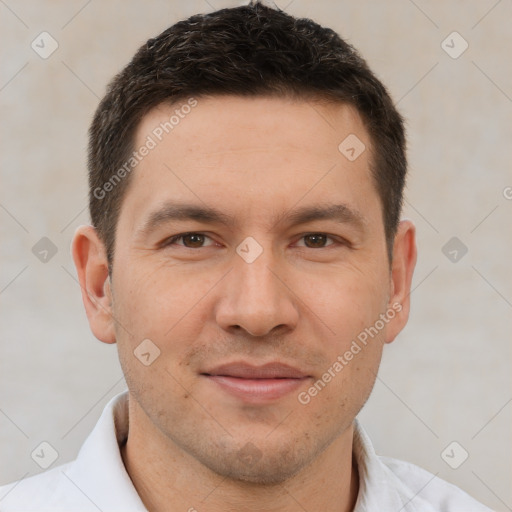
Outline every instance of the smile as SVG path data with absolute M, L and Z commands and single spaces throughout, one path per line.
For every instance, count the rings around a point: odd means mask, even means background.
M 238 362 L 220 366 L 201 374 L 224 392 L 250 403 L 263 403 L 279 399 L 295 391 L 311 377 L 304 372 L 291 366 L 279 363 L 271 363 L 261 366 L 255 366 L 242 362 Z

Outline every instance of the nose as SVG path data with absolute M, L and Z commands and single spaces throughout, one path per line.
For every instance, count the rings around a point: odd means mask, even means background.
M 274 330 L 292 330 L 296 327 L 299 315 L 297 305 L 299 301 L 292 291 L 293 286 L 286 280 L 286 273 L 282 265 L 278 265 L 270 249 L 264 251 L 256 260 L 249 263 L 236 253 L 233 259 L 234 267 L 224 279 L 220 297 L 216 307 L 216 320 L 219 326 L 228 331 L 238 330 L 242 329 L 254 337 L 261 337 L 269 334 Z

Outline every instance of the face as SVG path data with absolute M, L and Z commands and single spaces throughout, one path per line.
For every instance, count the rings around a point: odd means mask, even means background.
M 140 149 L 150 137 L 157 143 L 135 168 L 119 214 L 112 277 L 110 327 L 97 327 L 95 332 L 113 330 L 134 407 L 175 447 L 221 476 L 260 483 L 281 482 L 308 465 L 349 428 L 373 387 L 384 342 L 392 340 L 405 323 L 407 304 L 394 304 L 403 289 L 388 262 L 381 205 L 370 171 L 371 141 L 357 112 L 349 106 L 270 98 L 204 97 L 163 136 L 158 130 L 180 106 L 160 106 L 149 113 L 138 128 L 135 147 Z M 352 133 L 367 147 L 355 160 L 338 147 Z

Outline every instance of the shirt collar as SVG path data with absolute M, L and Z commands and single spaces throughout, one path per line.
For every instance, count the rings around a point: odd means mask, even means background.
M 70 480 L 101 510 L 121 510 L 125 512 L 138 512 L 147 510 L 143 504 L 126 470 L 121 456 L 120 447 L 126 442 L 129 424 L 128 405 L 128 392 L 126 391 L 112 398 L 105 408 L 95 427 L 83 445 L 75 462 L 66 473 Z
M 126 512 L 137 512 L 146 510 L 125 468 L 119 448 L 127 441 L 129 425 L 128 402 L 128 390 L 112 398 L 105 408 L 96 426 L 83 445 L 74 464 L 67 470 L 67 476 L 99 509 L 110 510 L 122 510 Z M 417 510 L 406 490 L 400 491 L 400 483 L 395 476 L 376 454 L 370 439 L 357 419 L 354 419 L 353 453 L 359 473 L 359 490 L 354 512 L 373 512 L 377 510 L 388 510 L 410 512 Z
M 353 512 L 374 512 L 374 510 L 404 512 L 436 512 L 433 506 L 418 496 L 420 491 L 415 492 L 398 477 L 381 459 L 376 453 L 369 437 L 357 419 L 354 420 L 353 454 L 356 460 L 359 473 L 359 489 L 358 498 Z
M 353 512 L 362 512 L 380 510 L 403 510 L 403 502 L 394 489 L 389 484 L 389 476 L 386 470 L 387 469 L 379 459 L 367 434 L 357 419 L 354 420 L 353 452 L 357 465 L 359 476 L 359 489 L 358 498 Z

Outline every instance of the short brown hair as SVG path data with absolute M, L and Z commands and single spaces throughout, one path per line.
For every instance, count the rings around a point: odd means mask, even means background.
M 271 8 L 257 1 L 245 6 L 220 10 L 207 14 L 195 15 L 173 25 L 158 36 L 147 41 L 137 52 L 131 61 L 109 84 L 106 95 L 99 104 L 89 131 L 89 205 L 92 222 L 105 245 L 110 266 L 113 260 L 116 227 L 121 205 L 130 177 L 125 165 L 133 151 L 135 132 L 142 118 L 153 108 L 162 103 L 174 103 L 207 95 L 230 95 L 247 96 L 270 95 L 291 96 L 305 99 L 320 98 L 351 104 L 358 110 L 369 133 L 373 146 L 371 170 L 381 201 L 388 252 L 391 261 L 393 242 L 400 216 L 407 165 L 403 119 L 396 109 L 386 89 L 353 47 L 332 30 L 321 26 L 309 19 L 298 19 L 282 11 Z

